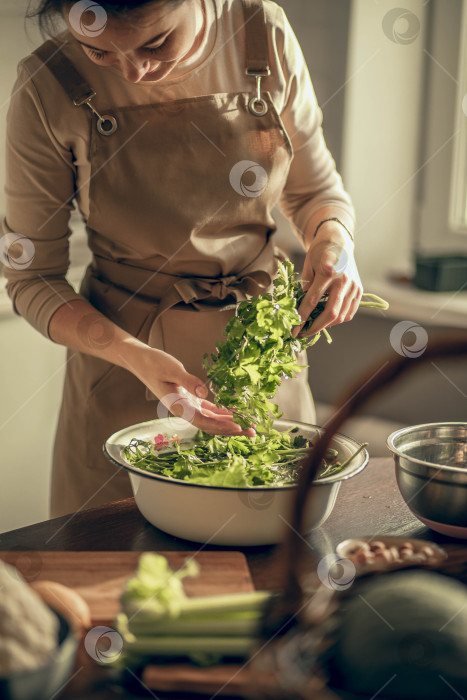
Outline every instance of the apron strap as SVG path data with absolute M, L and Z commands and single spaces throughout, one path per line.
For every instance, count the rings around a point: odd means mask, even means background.
M 97 129 L 101 135 L 110 136 L 116 131 L 118 127 L 116 119 L 111 115 L 101 115 L 91 103 L 92 99 L 96 96 L 96 93 L 79 72 L 63 52 L 62 49 L 68 42 L 63 42 L 61 46 L 57 47 L 57 45 L 53 40 L 49 40 L 33 52 L 40 59 L 53 75 L 76 107 L 86 106 L 97 116 Z
M 95 96 L 95 92 L 77 70 L 72 62 L 67 58 L 61 49 L 69 42 L 64 42 L 60 47 L 52 40 L 48 40 L 33 52 L 47 67 L 76 106 L 80 106 L 90 99 Z
M 271 73 L 269 63 L 269 58 L 268 35 L 263 0 L 243 0 L 246 32 L 246 75 L 255 79 L 256 83 L 256 93 L 250 100 L 248 104 L 248 108 L 251 114 L 256 117 L 263 117 L 268 113 L 269 109 L 267 101 L 263 99 L 261 89 L 261 82 L 263 78 L 267 78 Z
M 265 14 L 262 0 L 243 0 L 245 18 L 246 36 L 246 49 L 247 53 L 246 62 L 246 71 L 247 75 L 255 76 L 259 75 L 265 77 L 270 76 L 268 37 Z

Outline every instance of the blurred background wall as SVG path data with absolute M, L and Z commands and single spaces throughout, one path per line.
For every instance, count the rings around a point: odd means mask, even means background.
M 370 366 L 380 367 L 388 355 L 407 353 L 423 337 L 467 327 L 467 304 L 465 292 L 442 294 L 418 291 L 406 280 L 412 273 L 412 252 L 416 238 L 427 249 L 454 249 L 467 252 L 467 237 L 450 232 L 447 225 L 447 205 L 450 183 L 462 0 L 280 0 L 300 41 L 324 115 L 324 134 L 356 207 L 358 219 L 357 238 L 357 259 L 365 289 L 387 298 L 392 305 L 388 313 L 360 311 L 352 323 L 332 329 L 333 344 L 329 346 L 323 339 L 310 350 L 310 383 L 319 406 L 318 422 L 324 423 L 342 389 L 355 381 Z M 0 448 L 0 532 L 47 518 L 51 452 L 63 381 L 65 350 L 44 339 L 13 313 L 0 280 L 0 355 L 1 361 Z M 350 423 L 345 431 L 358 439 L 369 441 L 374 454 L 385 454 L 384 440 L 394 426 L 433 420 L 466 420 L 467 379 L 463 364 L 454 362 L 433 365 L 402 386 L 373 402 L 363 417 Z M 0 7 L 0 216 L 4 214 L 4 123 L 18 61 L 42 41 L 32 24 L 24 25 L 25 0 L 2 0 Z M 77 284 L 85 262 L 84 241 L 76 224 L 69 280 Z M 278 214 L 280 241 L 299 266 L 304 257 L 286 221 Z M 413 330 L 400 330 L 405 320 Z

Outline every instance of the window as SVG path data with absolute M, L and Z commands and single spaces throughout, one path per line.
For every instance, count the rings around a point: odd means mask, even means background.
M 467 37 L 466 12 L 462 9 L 467 7 L 465 0 L 451 0 L 447 3 L 440 0 L 430 0 L 426 8 L 426 33 L 423 50 L 424 58 L 423 94 L 420 121 L 420 138 L 419 165 L 421 169 L 419 175 L 415 216 L 416 232 L 414 247 L 423 253 L 467 253 L 467 237 L 458 233 L 467 233 L 467 101 L 464 96 L 467 91 Z
M 455 125 L 454 151 L 452 173 L 450 187 L 450 203 L 449 222 L 452 230 L 459 233 L 467 233 L 467 0 L 463 0 L 457 81 L 457 89 L 455 105 L 456 120 Z

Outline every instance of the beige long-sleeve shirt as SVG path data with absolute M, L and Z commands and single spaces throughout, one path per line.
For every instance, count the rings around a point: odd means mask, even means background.
M 29 250 L 35 256 L 23 266 L 6 266 L 7 288 L 15 310 L 46 336 L 50 320 L 63 303 L 81 298 L 67 282 L 69 221 L 73 198 L 85 221 L 89 213 L 91 172 L 89 156 L 89 122 L 86 108 L 77 108 L 72 121 L 64 107 L 69 98 L 53 76 L 34 54 L 20 61 L 8 115 L 7 148 L 7 213 L 3 223 L 4 233 L 13 232 L 26 237 L 33 243 Z M 298 235 L 302 236 L 312 215 L 326 205 L 336 205 L 353 217 L 353 208 L 324 141 L 321 127 L 322 117 L 300 47 L 282 9 L 272 2 L 265 0 L 268 28 L 271 75 L 264 83 L 282 120 L 292 144 L 294 155 L 288 179 L 281 200 L 281 208 L 293 224 Z M 243 8 L 240 0 L 205 0 L 206 30 L 200 49 L 186 62 L 180 63 L 166 81 L 133 83 L 126 80 L 116 68 L 96 65 L 88 58 L 81 47 L 67 31 L 56 38 L 59 45 L 67 40 L 63 50 L 97 93 L 95 104 L 103 114 L 124 106 L 149 104 L 224 92 L 252 92 L 255 84 L 245 74 L 245 44 Z M 166 116 L 170 120 L 170 104 Z

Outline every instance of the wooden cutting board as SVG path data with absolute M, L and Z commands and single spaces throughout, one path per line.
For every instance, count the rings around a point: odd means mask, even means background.
M 91 611 L 92 626 L 112 626 L 116 614 L 119 610 L 119 599 L 127 579 L 134 575 L 141 552 L 115 551 L 80 551 L 0 551 L 0 559 L 16 567 L 28 582 L 43 580 L 57 581 L 74 589 L 87 601 Z M 254 590 L 246 559 L 242 553 L 230 551 L 175 552 L 158 552 L 166 557 L 173 570 L 179 569 L 188 558 L 195 558 L 200 568 L 199 576 L 182 580 L 188 596 L 197 596 L 247 592 Z M 176 664 L 169 666 L 150 666 L 145 669 L 142 681 L 152 691 L 198 692 L 213 695 L 242 695 L 248 684 L 248 669 L 234 664 L 205 668 L 199 668 L 186 664 Z
M 119 599 L 127 579 L 134 575 L 141 552 L 117 551 L 47 551 L 24 552 L 15 550 L 13 551 L 0 551 L 0 558 L 18 569 L 28 581 L 49 580 L 59 582 L 76 590 L 87 602 L 90 608 L 93 626 L 100 625 L 111 625 L 119 608 Z M 165 556 L 173 570 L 180 569 L 187 558 L 195 558 L 201 570 L 198 577 L 184 579 L 183 584 L 188 596 L 198 596 L 246 592 L 254 590 L 247 563 L 243 553 L 230 551 L 186 552 L 158 552 Z

